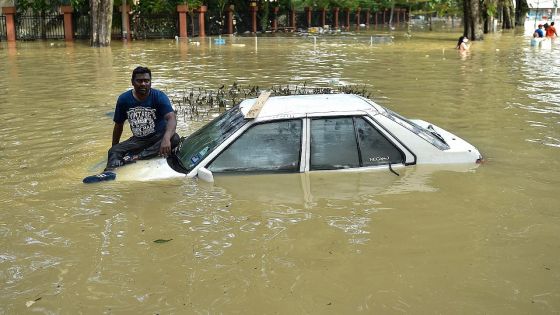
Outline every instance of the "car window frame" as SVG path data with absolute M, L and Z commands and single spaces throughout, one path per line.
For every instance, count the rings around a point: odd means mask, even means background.
M 203 165 L 207 168 L 224 152 L 247 132 L 254 127 L 265 124 L 287 121 L 299 120 L 301 124 L 300 143 L 298 155 L 298 164 L 297 171 L 240 171 L 216 172 L 216 174 L 224 175 L 246 173 L 255 174 L 293 174 L 302 172 L 303 155 L 303 151 L 305 127 L 305 117 L 290 117 L 290 118 L 266 120 L 253 122 L 246 124 L 230 136 L 228 140 L 223 142 L 220 146 L 216 147 L 212 153 L 204 160 L 198 165 Z

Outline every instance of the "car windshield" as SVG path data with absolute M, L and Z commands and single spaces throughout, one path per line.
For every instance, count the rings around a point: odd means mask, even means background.
M 176 155 L 181 165 L 189 172 L 203 159 L 219 145 L 247 122 L 239 107 L 235 106 L 218 117 L 182 141 L 179 146 Z
M 450 149 L 449 145 L 443 141 L 437 133 L 432 133 L 430 130 L 426 129 L 402 116 L 386 108 L 385 108 L 387 117 L 416 134 L 436 147 L 441 150 L 446 150 Z

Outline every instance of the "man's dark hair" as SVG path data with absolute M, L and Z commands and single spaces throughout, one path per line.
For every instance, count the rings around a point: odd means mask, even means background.
M 136 74 L 143 74 L 148 73 L 151 80 L 151 70 L 149 68 L 145 67 L 143 67 L 139 66 L 134 69 L 132 73 L 132 78 L 130 79 L 134 80 Z

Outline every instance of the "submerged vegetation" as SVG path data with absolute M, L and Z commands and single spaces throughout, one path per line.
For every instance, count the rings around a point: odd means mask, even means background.
M 335 94 L 340 93 L 360 95 L 367 98 L 371 98 L 371 94 L 364 86 L 354 86 L 348 85 L 337 87 L 311 87 L 304 83 L 300 85 L 274 85 L 266 88 L 255 85 L 242 86 L 235 82 L 229 88 L 224 85 L 216 89 L 191 88 L 178 95 L 170 95 L 170 99 L 174 106 L 178 117 L 182 117 L 185 120 L 194 120 L 203 119 L 212 113 L 217 113 L 222 112 L 236 105 L 245 99 L 258 97 L 262 91 L 270 91 L 272 96 L 302 95 L 317 94 Z

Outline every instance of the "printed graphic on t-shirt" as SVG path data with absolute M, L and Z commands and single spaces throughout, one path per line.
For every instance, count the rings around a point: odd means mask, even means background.
M 142 137 L 147 136 L 155 132 L 156 109 L 144 107 L 136 107 L 130 109 L 127 113 L 131 128 L 133 134 L 138 137 Z

